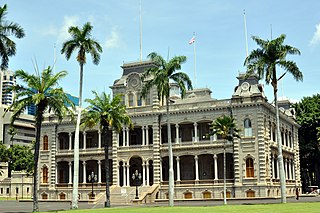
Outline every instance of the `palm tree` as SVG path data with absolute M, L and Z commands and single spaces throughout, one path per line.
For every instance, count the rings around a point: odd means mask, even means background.
M 224 198 L 224 202 L 225 206 L 227 204 L 226 197 L 226 142 L 233 142 L 233 138 L 238 137 L 236 138 L 240 138 L 239 133 L 238 135 L 239 130 L 237 129 L 235 121 L 233 117 L 224 115 L 220 117 L 219 117 L 213 122 L 211 128 L 210 126 L 211 131 L 209 135 L 220 135 L 224 142 L 223 162 L 224 166 L 224 180 L 223 184 L 224 190 L 223 188 Z
M 110 128 L 120 133 L 122 125 L 127 125 L 131 126 L 131 119 L 127 114 L 125 105 L 122 104 L 119 96 L 115 96 L 112 100 L 110 95 L 108 95 L 104 92 L 100 95 L 97 94 L 97 92 L 93 91 L 94 99 L 86 99 L 85 101 L 91 104 L 85 109 L 83 117 L 81 123 L 86 127 L 92 128 L 98 124 L 102 130 L 102 134 L 104 137 L 105 162 L 106 188 L 106 198 L 105 207 L 110 207 L 110 199 L 109 176 L 109 157 L 107 137 L 107 130 Z
M 184 97 L 186 93 L 186 89 L 192 89 L 192 84 L 190 79 L 186 73 L 180 72 L 175 72 L 181 69 L 181 64 L 186 61 L 186 56 L 177 56 L 173 57 L 169 62 L 165 61 L 161 56 L 154 52 L 151 52 L 148 56 L 154 63 L 157 67 L 148 68 L 142 75 L 142 79 L 145 83 L 142 89 L 141 95 L 145 98 L 147 97 L 147 93 L 154 87 L 156 87 L 158 98 L 162 103 L 166 101 L 167 128 L 168 143 L 169 159 L 169 206 L 174 206 L 174 179 L 173 162 L 173 158 L 171 136 L 171 132 L 169 116 L 170 90 L 170 81 L 175 82 L 179 88 L 181 92 L 181 98 L 185 98 Z
M 33 188 L 33 212 L 38 211 L 38 188 L 37 190 L 38 182 L 38 164 L 40 143 L 41 127 L 43 119 L 43 114 L 47 111 L 56 115 L 60 121 L 68 114 L 72 116 L 72 111 L 68 109 L 67 105 L 75 107 L 74 105 L 69 99 L 61 87 L 57 87 L 59 81 L 68 74 L 66 71 L 61 71 L 54 75 L 50 66 L 49 68 L 44 69 L 41 74 L 37 73 L 37 75 L 29 74 L 23 70 L 17 70 L 15 73 L 16 78 L 21 80 L 25 85 L 19 84 L 11 86 L 7 91 L 16 93 L 13 103 L 6 112 L 12 111 L 11 118 L 11 125 L 13 125 L 14 121 L 18 118 L 21 113 L 23 113 L 28 106 L 35 105 L 36 107 L 35 123 L 36 131 L 35 149 L 34 158 L 34 170 L 33 177 L 34 181 Z
M 280 127 L 279 113 L 279 109 L 277 100 L 278 82 L 287 72 L 291 73 L 296 81 L 303 81 L 303 74 L 299 69 L 295 62 L 286 60 L 286 56 L 289 54 L 296 54 L 300 55 L 300 51 L 296 48 L 288 45 L 282 44 L 287 36 L 283 34 L 278 37 L 272 40 L 265 40 L 258 38 L 260 37 L 252 36 L 253 40 L 258 44 L 260 48 L 252 51 L 249 56 L 245 59 L 245 63 L 244 63 L 247 67 L 247 75 L 257 74 L 260 79 L 265 78 L 266 85 L 267 84 L 271 83 L 273 89 L 276 114 L 277 137 L 276 137 L 278 148 L 279 173 L 280 175 L 281 197 L 281 202 L 286 204 L 286 186 L 284 170 L 284 166 L 282 152 L 282 144 L 280 140 L 281 136 Z M 278 78 L 277 76 L 276 67 L 278 66 L 286 71 Z
M 100 53 L 102 52 L 102 48 L 96 40 L 92 38 L 91 33 L 93 28 L 88 21 L 80 30 L 77 26 L 71 26 L 68 31 L 71 35 L 71 38 L 64 43 L 61 50 L 61 54 L 65 54 L 66 59 L 69 60 L 71 56 L 74 51 L 78 50 L 77 56 L 77 60 L 80 66 L 80 71 L 79 94 L 79 101 L 78 114 L 77 118 L 75 135 L 74 150 L 74 165 L 73 182 L 72 205 L 72 209 L 78 209 L 78 182 L 79 160 L 79 132 L 81 116 L 82 96 L 83 74 L 83 68 L 86 63 L 86 54 L 90 53 L 92 60 L 95 65 L 98 65 L 100 61 Z
M 6 4 L 2 7 L 0 7 L 0 54 L 1 60 L 0 69 L 4 70 L 4 69 L 8 68 L 9 58 L 10 57 L 15 55 L 16 53 L 16 43 L 8 37 L 12 35 L 19 39 L 24 37 L 25 35 L 24 31 L 22 27 L 16 23 L 12 22 L 8 22 L 6 19 L 7 11 L 7 6 Z

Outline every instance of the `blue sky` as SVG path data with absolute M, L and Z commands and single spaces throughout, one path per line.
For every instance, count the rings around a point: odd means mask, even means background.
M 301 56 L 292 56 L 288 58 L 295 61 L 304 75 L 304 82 L 295 82 L 291 75 L 286 75 L 278 94 L 296 100 L 319 93 L 320 89 L 319 81 L 320 77 L 320 1 L 316 0 L 303 1 L 299 0 L 271 0 L 267 1 L 253 0 L 244 1 L 234 0 L 227 1 L 209 0 L 190 1 L 186 0 L 142 0 L 142 48 L 143 60 L 151 52 L 155 51 L 166 59 L 169 51 L 170 58 L 176 55 L 185 55 L 188 59 L 181 69 L 191 77 L 197 88 L 207 87 L 211 89 L 213 98 L 222 99 L 230 98 L 237 83 L 238 74 L 245 71 L 243 63 L 246 56 L 243 9 L 246 13 L 249 52 L 257 47 L 250 37 L 253 35 L 270 40 L 272 24 L 272 33 L 273 39 L 283 33 L 287 35 L 285 43 L 298 48 L 301 52 Z M 34 72 L 34 64 L 35 58 L 40 69 L 53 64 L 56 51 L 56 71 L 67 70 L 69 74 L 61 83 L 65 91 L 78 96 L 79 67 L 74 54 L 68 62 L 60 52 L 62 44 L 68 37 L 68 27 L 72 25 L 82 26 L 85 22 L 90 21 L 94 27 L 93 36 L 104 46 L 100 64 L 96 66 L 92 64 L 90 56 L 87 60 L 84 70 L 84 98 L 92 98 L 91 90 L 111 92 L 109 86 L 122 75 L 121 65 L 126 62 L 138 61 L 140 56 L 139 43 L 139 0 L 23 0 L 9 1 L 1 1 L 8 4 L 8 11 L 7 20 L 17 22 L 25 29 L 26 37 L 17 41 L 17 54 L 8 62 L 11 70 L 23 69 L 31 73 Z M 194 31 L 196 35 L 196 83 L 194 79 L 194 57 L 193 46 L 188 44 Z M 271 86 L 266 85 L 265 90 L 269 100 L 273 100 Z

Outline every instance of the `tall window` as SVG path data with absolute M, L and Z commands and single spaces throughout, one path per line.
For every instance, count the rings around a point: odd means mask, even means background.
M 133 94 L 129 94 L 129 107 L 132 107 L 133 105 L 133 96 L 134 98 Z
M 253 160 L 252 158 L 248 158 L 247 160 L 246 158 L 246 177 L 250 177 L 248 178 L 254 177 L 254 167 Z
M 43 150 L 48 150 L 48 137 L 46 134 L 43 138 Z
M 250 119 L 246 118 L 244 121 L 244 129 L 245 137 L 251 137 L 252 135 L 252 127 Z
M 142 106 L 142 96 L 139 94 L 138 93 L 137 100 L 137 106 Z
M 45 183 L 48 183 L 48 168 L 47 167 L 43 167 L 43 181 L 41 182 Z

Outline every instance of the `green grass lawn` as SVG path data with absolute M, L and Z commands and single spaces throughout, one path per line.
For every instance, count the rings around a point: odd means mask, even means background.
M 320 213 L 320 202 L 313 202 L 311 203 L 298 203 L 276 204 L 254 205 L 229 205 L 225 206 L 191 207 L 134 207 L 126 208 L 94 209 L 78 210 L 62 211 L 65 213 L 69 212 L 76 213 L 83 213 L 87 212 L 94 213 L 106 212 L 111 213 L 142 213 L 140 212 L 147 213 L 203 213 L 214 212 L 221 213 L 219 212 L 228 213 L 257 213 L 255 212 L 264 213 L 293 213 L 297 212 L 306 213 Z

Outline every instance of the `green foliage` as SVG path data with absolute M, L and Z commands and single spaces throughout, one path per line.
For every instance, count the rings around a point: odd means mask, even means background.
M 125 105 L 121 104 L 121 100 L 119 96 L 116 96 L 112 99 L 110 95 L 107 95 L 104 91 L 100 96 L 97 92 L 93 91 L 94 99 L 86 99 L 85 101 L 90 104 L 83 113 L 83 116 L 81 122 L 83 126 L 91 128 L 96 125 L 100 125 L 100 128 L 106 128 L 110 127 L 120 133 L 123 125 L 131 125 L 131 119 L 127 114 Z
M 295 80 L 299 81 L 303 79 L 303 76 L 296 63 L 285 59 L 288 54 L 296 54 L 300 55 L 300 51 L 296 48 L 288 45 L 283 44 L 286 36 L 283 34 L 278 37 L 272 40 L 263 40 L 256 36 L 253 36 L 252 39 L 258 44 L 260 48 L 253 50 L 250 54 L 246 59 L 244 64 L 247 66 L 247 75 L 251 75 L 253 74 L 257 75 L 260 79 L 264 78 L 266 83 L 267 84 L 271 83 L 276 92 L 277 89 L 277 83 L 287 72 L 291 73 Z M 277 77 L 276 66 L 280 67 L 286 71 L 280 78 Z
M 294 105 L 296 112 L 296 119 L 299 125 L 301 125 L 299 129 L 299 142 L 300 148 L 301 168 L 308 170 L 308 174 L 307 172 L 302 170 L 303 176 L 306 180 L 308 185 L 320 185 L 320 173 L 319 169 L 320 163 L 320 140 L 319 136 L 320 124 L 320 94 L 316 94 L 311 97 L 305 97 L 299 102 Z
M 0 142 L 0 162 L 8 162 L 9 156 L 9 154 L 7 146 L 1 141 Z
M 186 56 L 177 56 L 173 57 L 169 62 L 165 61 L 161 56 L 154 52 L 151 52 L 148 56 L 155 64 L 157 66 L 150 68 L 146 69 L 142 76 L 142 80 L 145 82 L 141 92 L 143 97 L 146 98 L 147 94 L 154 85 L 157 89 L 158 95 L 159 100 L 165 101 L 164 100 L 169 97 L 170 93 L 170 82 L 173 82 L 177 84 L 181 92 L 181 97 L 184 98 L 187 89 L 192 89 L 192 84 L 190 79 L 186 73 L 180 72 L 176 72 L 177 70 L 181 70 L 181 66 L 186 60 Z
M 222 116 L 217 118 L 212 124 L 210 128 L 211 132 L 210 131 L 209 135 L 219 135 L 224 139 L 228 141 L 233 141 L 233 138 L 240 138 L 239 134 L 239 130 L 236 125 L 234 118 L 230 116 L 224 115 Z
M 4 6 L 0 7 L 0 58 L 1 62 L 0 65 L 0 69 L 4 70 L 9 67 L 8 66 L 9 61 L 9 57 L 14 56 L 16 53 L 16 43 L 8 37 L 12 35 L 19 39 L 24 37 L 25 35 L 24 31 L 22 27 L 16 23 L 7 21 L 6 19 L 7 11 L 7 6 L 5 3 Z
M 11 162 L 10 165 L 11 170 L 18 171 L 20 171 L 25 170 L 29 175 L 33 174 L 34 160 L 33 161 L 34 156 L 32 148 L 32 145 L 27 146 L 19 145 L 14 145 L 13 147 L 9 148 L 9 155 L 11 159 L 10 162 Z

